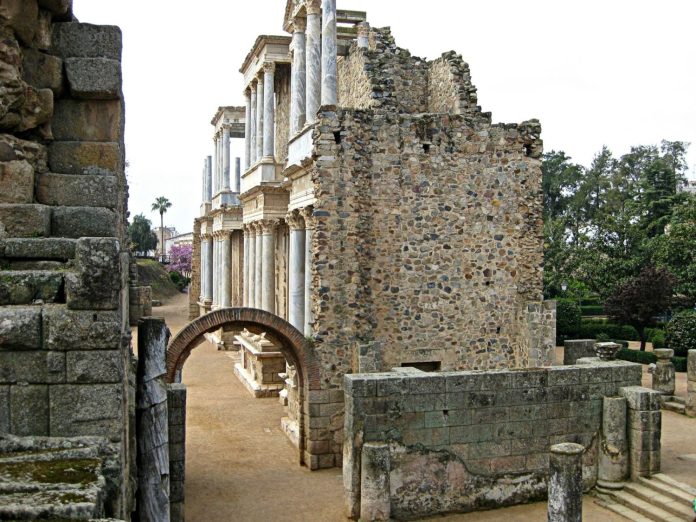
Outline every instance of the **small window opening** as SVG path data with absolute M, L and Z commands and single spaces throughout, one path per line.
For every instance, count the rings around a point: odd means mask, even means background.
M 414 362 L 402 363 L 400 367 L 411 367 L 426 372 L 436 372 L 440 370 L 441 366 L 441 361 L 426 361 L 424 362 Z

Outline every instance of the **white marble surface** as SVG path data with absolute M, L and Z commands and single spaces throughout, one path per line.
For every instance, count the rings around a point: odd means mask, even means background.
M 271 313 L 275 313 L 275 237 L 272 229 L 264 227 L 262 238 L 263 247 L 262 278 L 262 299 L 261 308 Z
M 291 136 L 297 134 L 303 127 L 305 120 L 306 88 L 305 76 L 306 72 L 306 39 L 304 31 L 295 31 L 293 35 L 293 56 L 291 86 L 292 91 L 291 96 Z
M 264 131 L 263 144 L 263 157 L 270 158 L 274 157 L 274 141 L 275 119 L 274 81 L 275 76 L 274 71 L 275 66 L 264 65 L 264 122 L 263 127 Z
M 231 160 L 230 145 L 230 133 L 228 128 L 223 129 L 222 144 L 222 161 L 223 183 L 223 189 L 230 189 Z
M 311 299 L 311 246 L 313 230 L 308 227 L 305 230 L 305 248 L 304 259 L 305 263 L 304 274 L 304 329 L 303 331 L 305 336 L 312 336 L 311 324 L 312 320 Z
M 255 302 L 255 281 L 256 253 L 255 226 L 249 226 L 249 239 L 248 272 L 248 292 L 247 307 L 254 308 Z
M 222 264 L 221 265 L 222 274 L 221 283 L 222 287 L 221 294 L 221 303 L 223 307 L 231 307 L 231 245 L 230 236 L 226 234 L 221 243 L 222 248 L 221 255 Z
M 306 119 L 307 123 L 315 123 L 320 103 L 321 79 L 321 39 L 320 14 L 308 14 L 307 19 L 306 42 Z
M 321 70 L 321 106 L 337 105 L 337 40 L 336 17 L 336 0 L 322 0 L 322 39 Z
M 256 245 L 255 258 L 255 281 L 254 288 L 255 286 L 254 299 L 254 308 L 261 308 L 262 304 L 262 286 L 263 246 L 262 235 L 257 224 L 257 234 L 255 238 Z
M 258 162 L 263 156 L 263 145 L 264 101 L 264 83 L 261 78 L 257 83 L 257 102 L 256 125 L 256 153 L 255 157 Z
M 246 112 L 245 113 L 245 139 L 244 160 L 245 170 L 249 168 L 251 159 L 251 135 L 250 131 L 251 113 L 251 98 L 249 92 L 245 91 L 244 95 L 245 95 Z
M 250 245 L 248 228 L 246 226 L 244 230 L 243 257 L 243 272 L 242 270 L 243 277 L 243 306 L 247 307 L 249 300 L 249 243 Z
M 251 92 L 250 98 L 251 108 L 250 120 L 248 121 L 250 137 L 250 161 L 248 168 L 256 162 L 256 139 L 257 135 L 256 126 L 256 116 L 258 108 L 257 105 L 257 92 L 255 86 L 253 84 L 250 88 Z
M 289 307 L 288 321 L 296 328 L 302 332 L 304 328 L 304 273 L 305 263 L 304 259 L 305 255 L 305 233 L 304 229 L 295 229 L 291 228 L 290 233 L 289 256 Z

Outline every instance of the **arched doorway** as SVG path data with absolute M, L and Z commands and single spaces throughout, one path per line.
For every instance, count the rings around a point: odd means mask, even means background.
M 289 323 L 276 315 L 259 309 L 243 308 L 226 308 L 213 311 L 192 321 L 172 338 L 167 349 L 166 361 L 167 373 L 167 382 L 174 383 L 180 379 L 182 369 L 191 352 L 205 340 L 204 335 L 225 326 L 233 326 L 240 329 L 245 328 L 253 333 L 266 333 L 266 337 L 272 339 L 288 361 L 294 365 L 297 370 L 300 414 L 299 419 L 299 463 L 305 465 L 305 450 L 307 446 L 307 425 L 308 416 L 305 407 L 310 390 L 320 390 L 318 359 L 312 347 L 301 333 Z

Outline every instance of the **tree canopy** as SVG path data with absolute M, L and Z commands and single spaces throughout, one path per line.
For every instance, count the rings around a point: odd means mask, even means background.
M 145 255 L 156 248 L 157 242 L 156 234 L 151 230 L 151 221 L 142 214 L 139 214 L 133 217 L 133 221 L 128 227 L 128 231 L 130 243 L 130 249 L 139 255 Z

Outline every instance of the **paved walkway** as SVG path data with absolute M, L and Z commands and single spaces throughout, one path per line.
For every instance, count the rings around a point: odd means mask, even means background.
M 343 521 L 343 495 L 341 471 L 337 469 L 311 472 L 297 464 L 297 454 L 278 427 L 284 410 L 275 399 L 253 399 L 233 374 L 234 354 L 230 352 L 219 352 L 206 342 L 194 351 L 184 366 L 183 379 L 188 388 L 186 492 L 186 518 L 191 522 L 280 522 L 284 521 L 321 522 Z M 680 480 L 696 484 L 696 462 L 678 459 L 688 447 L 696 453 L 696 421 L 666 411 L 663 424 L 663 471 Z M 546 521 L 546 502 L 491 511 L 433 518 L 429 520 L 463 521 Z M 181 295 L 168 305 L 153 309 L 153 315 L 164 316 L 170 329 L 175 333 L 187 323 L 187 296 Z M 584 500 L 584 521 L 625 522 L 622 518 L 597 506 L 590 497 Z

